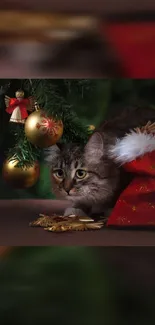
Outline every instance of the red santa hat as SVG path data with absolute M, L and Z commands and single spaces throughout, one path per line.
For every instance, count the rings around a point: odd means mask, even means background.
M 125 226 L 155 226 L 155 135 L 151 134 L 147 134 L 142 132 L 131 131 L 130 134 L 125 135 L 125 137 L 117 140 L 115 145 L 111 147 L 109 152 L 111 157 L 113 157 L 117 163 L 119 163 L 127 172 L 131 172 L 134 174 L 134 178 L 125 190 L 121 194 L 113 210 L 111 215 L 108 220 L 107 226 L 127 227 Z

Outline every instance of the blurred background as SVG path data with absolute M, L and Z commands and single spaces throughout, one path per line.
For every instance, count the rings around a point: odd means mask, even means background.
M 84 141 L 86 137 L 86 128 L 90 126 L 96 127 L 105 120 L 119 114 L 122 109 L 135 105 L 155 108 L 155 79 L 146 79 L 142 80 L 138 79 L 44 79 L 32 80 L 37 87 L 37 95 L 43 102 L 46 98 L 49 109 L 63 115 L 64 123 L 64 138 L 67 142 L 72 141 Z M 12 146 L 15 154 L 21 141 L 22 155 L 26 152 L 29 160 L 32 153 L 29 146 L 29 142 L 25 142 L 28 147 L 28 151 L 25 151 L 23 144 L 24 135 L 19 132 L 18 140 L 15 136 L 15 131 L 19 131 L 19 124 L 9 122 L 10 116 L 6 111 L 6 107 L 4 99 L 6 95 L 14 97 L 17 90 L 22 86 L 25 92 L 25 96 L 27 96 L 25 85 L 29 84 L 29 79 L 0 79 L 0 90 L 1 88 L 0 101 L 0 162 L 1 172 L 6 153 Z M 54 198 L 51 189 L 49 170 L 45 164 L 42 155 L 40 161 L 40 176 L 36 184 L 29 188 L 17 188 L 9 186 L 4 177 L 0 173 L 0 199 L 22 199 L 26 198 L 47 199 Z M 35 151 L 33 146 L 33 151 Z M 13 132 L 12 130 L 13 123 Z
M 80 1 L 76 2 L 68 0 L 67 2 L 57 1 L 34 1 L 32 2 L 12 1 L 1 1 L 0 8 L 0 63 L 1 75 L 6 78 L 11 77 L 31 76 L 36 77 L 72 78 L 111 77 L 138 78 L 152 78 L 155 74 L 155 27 L 154 16 L 155 5 L 150 1 L 141 3 L 139 0 L 129 2 L 120 0 L 116 2 L 113 0 L 101 2 L 99 0 L 95 1 Z
M 104 323 L 108 325 L 122 324 L 127 325 L 138 323 L 144 325 L 147 323 L 153 325 L 155 320 L 154 312 L 155 294 L 154 267 L 155 267 L 154 252 L 154 248 L 131 248 L 79 247 L 0 247 L 0 292 L 1 296 L 0 313 L 0 320 L 2 324 L 32 324 L 44 322 L 47 324 L 73 324 L 100 325 Z

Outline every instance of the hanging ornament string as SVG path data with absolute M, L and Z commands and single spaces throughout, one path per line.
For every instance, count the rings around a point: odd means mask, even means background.
M 33 85 L 32 79 L 29 79 L 30 87 L 31 85 L 31 90 L 33 101 L 34 109 L 35 111 L 39 111 L 40 109 L 40 108 L 37 101 L 36 95 L 34 90 Z
M 49 117 L 44 109 L 40 108 L 36 100 L 35 99 L 35 93 L 33 87 L 33 83 L 31 79 L 29 79 L 30 84 L 32 89 L 32 93 L 34 94 L 34 107 L 35 111 L 29 115 L 29 116 L 26 121 L 25 126 L 25 134 L 30 143 L 38 147 L 42 148 L 46 148 L 51 146 L 58 142 L 61 137 L 63 133 L 63 123 L 61 120 L 57 121 L 51 116 Z
M 29 82 L 31 87 L 31 91 L 34 96 L 34 90 L 32 82 L 32 79 L 29 79 Z

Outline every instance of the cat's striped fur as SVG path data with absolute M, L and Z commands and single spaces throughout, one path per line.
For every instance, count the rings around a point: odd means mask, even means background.
M 117 138 L 121 138 L 128 132 L 135 127 L 145 125 L 149 120 L 155 123 L 155 110 L 146 108 L 136 108 L 138 107 L 125 110 L 120 116 L 108 121 L 95 130 L 85 147 L 78 146 L 77 144 L 71 144 L 65 145 L 60 148 L 57 146 L 52 146 L 49 151 L 47 156 L 47 160 L 50 165 L 53 190 L 58 198 L 65 198 L 72 201 L 72 208 L 70 208 L 65 211 L 65 215 L 74 214 L 82 215 L 87 214 L 91 214 L 94 212 L 102 212 L 107 206 L 112 205 L 118 197 L 119 194 L 129 181 L 127 174 L 124 179 L 124 173 L 108 155 L 108 150 L 110 145 L 115 143 Z M 121 176 L 123 172 L 123 178 Z

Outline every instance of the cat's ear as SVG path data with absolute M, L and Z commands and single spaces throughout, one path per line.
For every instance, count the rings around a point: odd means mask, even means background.
M 95 160 L 95 161 L 99 159 L 103 156 L 104 150 L 104 144 L 102 135 L 98 132 L 94 132 L 89 139 L 88 142 L 85 147 L 85 152 L 86 158 L 91 160 Z
M 56 145 L 54 145 L 50 147 L 49 148 L 44 150 L 44 158 L 45 162 L 49 165 L 51 165 L 54 159 L 60 154 L 60 150 L 58 146 Z

